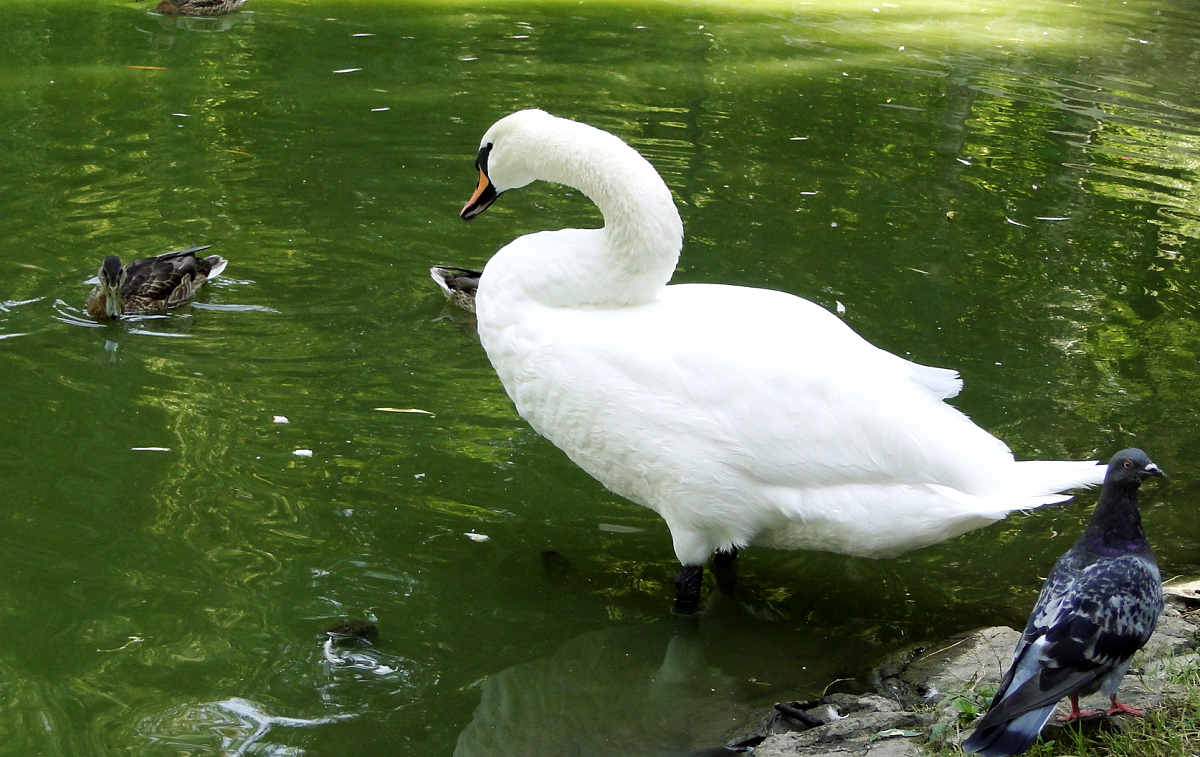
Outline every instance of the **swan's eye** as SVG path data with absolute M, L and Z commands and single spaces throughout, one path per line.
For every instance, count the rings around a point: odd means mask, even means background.
M 1123 463 L 1123 467 L 1126 469 L 1132 469 L 1133 465 L 1131 461 L 1127 460 L 1126 459 Z
M 488 143 L 480 148 L 475 164 L 476 168 L 485 175 L 487 175 L 488 171 L 487 167 L 489 155 L 494 143 Z

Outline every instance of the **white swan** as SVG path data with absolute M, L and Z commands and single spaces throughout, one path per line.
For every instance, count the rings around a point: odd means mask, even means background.
M 668 285 L 682 245 L 682 224 L 669 190 L 649 162 L 618 138 L 597 128 L 527 109 L 502 118 L 485 133 L 478 155 L 479 185 L 460 215 L 468 221 L 486 209 L 501 192 L 541 179 L 576 187 L 595 203 L 604 215 L 604 228 L 545 231 L 518 237 L 487 262 L 477 293 L 478 331 L 488 356 L 522 418 L 612 491 L 659 513 L 667 523 L 682 570 L 676 580 L 678 605 L 691 608 L 698 600 L 703 566 L 714 551 L 731 554 L 749 543 L 874 557 L 895 556 L 1000 520 L 1010 512 L 1065 500 L 1062 490 L 1101 483 L 1105 468 L 1092 462 L 1016 462 L 1007 446 L 941 400 L 957 395 L 962 383 L 955 371 L 918 365 L 872 346 L 834 315 L 807 300 L 778 291 L 711 284 Z

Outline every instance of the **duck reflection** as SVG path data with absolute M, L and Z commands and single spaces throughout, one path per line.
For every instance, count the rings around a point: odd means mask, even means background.
M 152 47 L 170 49 L 176 41 L 176 32 L 181 31 L 196 33 L 224 33 L 241 24 L 253 24 L 253 14 L 244 12 L 227 15 L 214 16 L 158 15 L 154 16 L 159 29 L 147 29 L 140 26 L 134 26 L 137 30 L 149 36 Z
M 687 618 L 647 625 L 608 628 L 580 635 L 547 658 L 515 666 L 485 679 L 472 722 L 459 736 L 454 757 L 494 757 L 519 754 L 528 757 L 580 755 L 655 756 L 713 754 L 761 709 L 780 699 L 812 696 L 864 658 L 864 644 L 835 642 L 779 623 L 768 623 L 739 613 L 730 618 Z M 796 650 L 794 658 L 765 660 L 755 650 L 778 649 L 782 638 L 791 639 L 787 647 Z

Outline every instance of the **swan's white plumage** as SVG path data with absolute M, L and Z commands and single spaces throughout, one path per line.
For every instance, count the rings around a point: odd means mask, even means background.
M 535 111 L 521 111 L 498 121 L 484 137 L 488 178 L 499 192 L 540 179 L 575 186 L 596 203 L 606 219 L 603 229 L 565 229 L 522 236 L 500 250 L 485 267 L 476 299 L 482 345 L 519 412 L 537 430 L 613 491 L 660 513 L 671 530 L 677 556 L 684 565 L 701 565 L 715 549 L 754 543 L 867 556 L 889 556 L 944 540 L 1003 518 L 1009 512 L 1064 500 L 1061 490 L 1100 483 L 1105 469 L 1091 462 L 1015 462 L 1009 448 L 941 400 L 957 395 L 962 383 L 954 371 L 918 365 L 872 346 L 832 314 L 809 301 L 777 291 L 710 284 L 667 285 L 682 245 L 682 225 L 669 191 L 651 165 L 618 138 L 595 128 Z

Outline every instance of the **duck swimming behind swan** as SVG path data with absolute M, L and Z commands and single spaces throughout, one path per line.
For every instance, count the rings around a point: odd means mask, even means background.
M 434 266 L 429 269 L 432 278 L 449 302 L 471 313 L 475 313 L 475 297 L 481 272 L 476 270 L 449 266 Z
M 604 228 L 545 231 L 519 237 L 494 254 L 479 280 L 476 299 L 479 339 L 521 417 L 611 491 L 658 512 L 668 525 L 682 569 L 676 578 L 676 605 L 689 610 L 698 604 L 703 566 L 715 551 L 729 556 L 748 543 L 875 557 L 893 556 L 965 533 L 1005 517 L 1009 512 L 1062 501 L 1064 490 L 1101 483 L 1105 468 L 1092 462 L 1016 462 L 1008 447 L 942 400 L 957 395 L 962 382 L 954 371 L 915 364 L 870 345 L 832 313 L 800 297 L 772 290 L 708 284 L 667 285 L 679 257 L 684 229 L 670 192 L 653 167 L 625 142 L 607 132 L 537 110 L 523 110 L 501 119 L 484 134 L 477 158 L 479 184 L 460 216 L 471 221 L 506 191 L 540 180 L 573 186 L 592 200 L 604 214 Z

